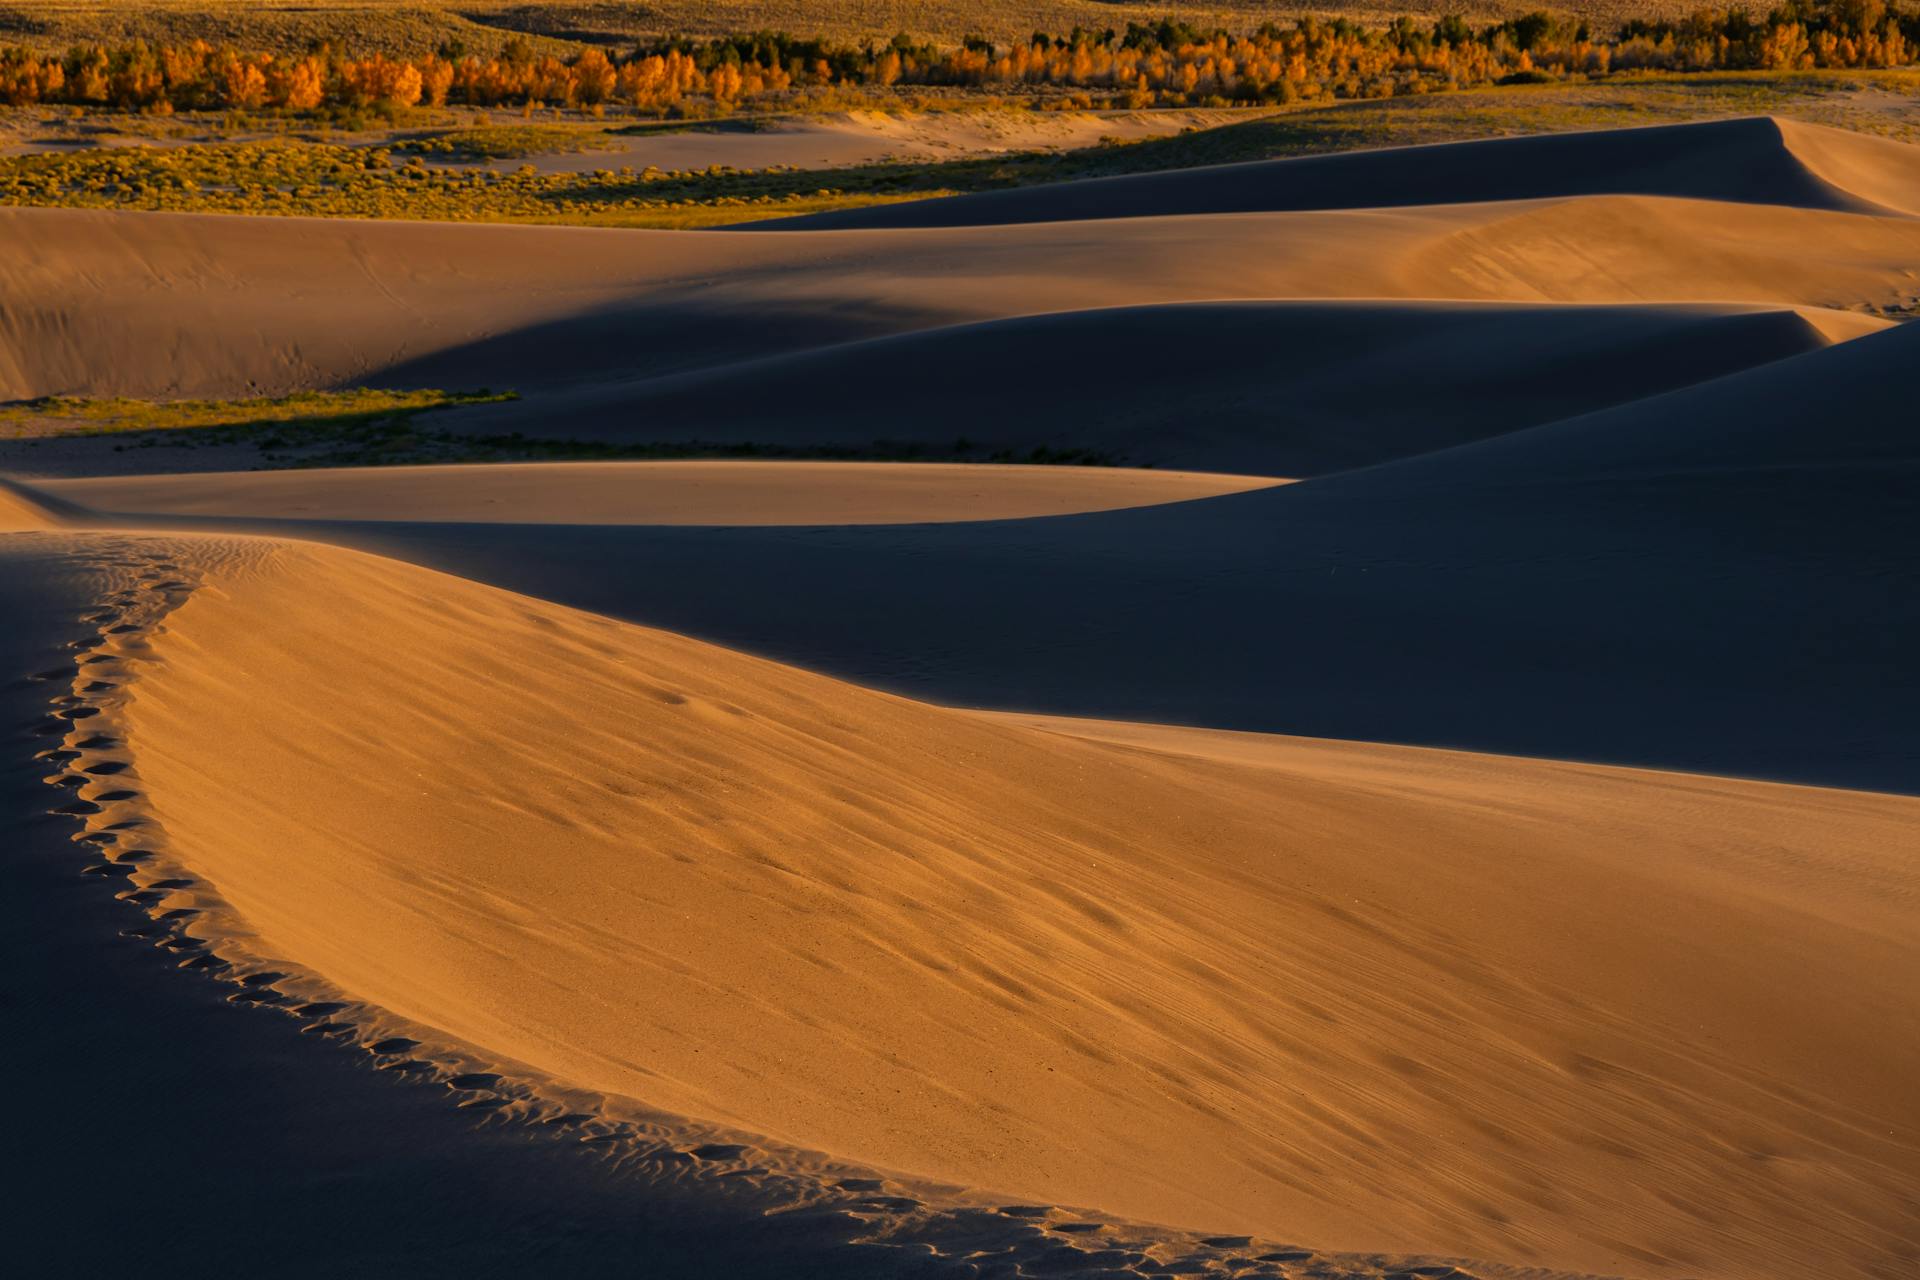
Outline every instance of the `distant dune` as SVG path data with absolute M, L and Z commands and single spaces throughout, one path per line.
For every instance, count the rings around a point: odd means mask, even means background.
M 858 448 L 880 440 L 946 450 L 963 441 L 976 450 L 1087 449 L 1127 463 L 1306 477 L 1424 452 L 1625 402 L 1877 330 L 1888 322 L 1846 312 L 1770 310 L 1730 305 L 1585 307 L 1472 303 L 1234 302 L 1091 310 L 934 329 L 748 361 L 676 376 L 600 385 L 459 416 L 453 420 L 526 435 L 611 441 L 643 439 Z M 843 397 L 822 393 L 827 388 L 857 389 Z
M 880 233 L 628 233 L 590 229 L 386 223 L 24 209 L 0 209 L 0 395 L 237 396 L 341 385 L 510 387 L 532 396 L 949 325 L 1102 307 L 1248 299 L 1447 299 L 1532 302 L 1772 303 L 1803 307 L 1911 306 L 1916 286 L 1903 274 L 1920 256 L 1920 221 L 1791 208 L 1631 196 L 1416 209 L 1229 215 Z
M 1719 121 L 1437 144 L 1128 175 L 817 214 L 753 225 L 787 230 L 967 226 L 1172 215 L 1373 208 L 1609 195 L 1663 196 L 1878 214 L 1920 212 L 1920 148 L 1803 123 L 1749 116 Z

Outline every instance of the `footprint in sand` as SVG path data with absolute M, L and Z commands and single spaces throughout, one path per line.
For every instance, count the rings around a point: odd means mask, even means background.
M 310 1018 L 329 1018 L 334 1014 L 343 1010 L 348 1006 L 344 1002 L 332 1001 L 318 1001 L 305 1004 L 293 1012 L 300 1016 Z
M 87 866 L 82 869 L 81 874 L 93 876 L 112 877 L 131 877 L 135 872 L 135 868 L 119 863 L 100 863 Z
M 311 1023 L 303 1029 L 303 1034 L 312 1034 L 327 1038 L 346 1036 L 355 1029 L 355 1023 L 330 1020 Z
M 706 1161 L 723 1161 L 739 1159 L 749 1148 L 741 1144 L 712 1143 L 699 1146 L 691 1149 L 688 1154 L 699 1160 Z

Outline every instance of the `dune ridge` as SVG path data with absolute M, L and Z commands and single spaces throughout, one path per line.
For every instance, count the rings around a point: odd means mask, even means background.
M 342 468 L 115 477 L 37 482 L 34 490 L 69 502 L 80 512 L 285 519 L 600 525 L 852 526 L 1027 518 L 1189 500 L 1276 485 L 1277 478 L 1092 467 L 914 463 L 765 462 L 738 460 Z
M 0 395 L 238 396 L 342 385 L 507 387 L 528 395 L 683 372 L 839 343 L 984 320 L 1104 307 L 1253 299 L 1433 299 L 1586 303 L 1772 303 L 1798 307 L 1909 307 L 1918 297 L 1907 271 L 1920 254 L 1920 220 L 1698 200 L 1597 195 L 1563 200 L 1397 209 L 1197 216 L 915 231 L 711 234 L 0 208 Z
M 1858 213 L 1911 215 L 1920 209 L 1920 148 L 1805 123 L 1755 116 L 1704 122 L 1535 135 L 1360 151 L 1108 177 L 801 216 L 748 225 L 789 230 L 968 226 L 1177 215 L 1376 208 L 1605 195 L 1666 196 Z
M 216 539 L 177 552 L 186 583 L 121 714 L 143 803 L 175 856 L 211 883 L 266 948 L 397 1014 L 576 1084 L 884 1167 L 1177 1225 L 1558 1267 L 1754 1276 L 1795 1257 L 1838 1274 L 1885 1275 L 1905 1252 L 1919 1141 L 1894 1036 L 1914 971 L 1913 870 L 1892 850 L 1917 813 L 1906 799 L 1412 751 L 1256 740 L 1251 763 L 1108 745 L 921 705 L 373 557 L 301 544 Z M 1416 1133 L 1421 1173 L 1395 1174 Z M 1726 939 L 1763 934 L 1776 946 L 1730 950 Z
M 616 440 L 641 438 L 800 447 L 888 442 L 945 449 L 962 440 L 978 450 L 1087 449 L 1128 463 L 1302 477 L 1384 461 L 1583 413 L 1873 332 L 1891 322 L 1853 313 L 1730 305 L 1588 305 L 1357 301 L 1161 303 L 1027 316 L 909 332 L 632 382 L 609 382 L 453 418 L 532 436 Z M 928 397 L 929 369 L 966 369 L 969 377 Z M 822 399 L 821 387 L 858 387 L 850 402 Z M 1099 364 L 1125 373 L 1090 379 L 1078 371 Z M 1382 368 L 1421 372 L 1378 385 Z

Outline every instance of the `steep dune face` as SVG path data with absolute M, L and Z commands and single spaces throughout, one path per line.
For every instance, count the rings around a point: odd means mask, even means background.
M 1740 306 L 1572 307 L 1423 303 L 1244 302 L 1103 309 L 993 321 L 839 345 L 670 377 L 600 385 L 468 416 L 464 420 L 538 436 L 858 447 L 880 440 L 946 449 L 963 440 L 982 450 L 1088 449 L 1138 465 L 1192 467 L 1297 477 L 1362 466 L 1587 412 L 1827 345 L 1833 333 L 1847 338 L 1888 323 L 1852 313 L 1800 313 Z M 928 394 L 942 369 L 968 373 Z M 858 388 L 850 398 L 822 394 L 831 387 Z M 1115 377 L 1086 376 L 1099 367 L 1123 372 Z
M 1821 181 L 1883 209 L 1910 215 L 1920 214 L 1920 149 L 1913 145 L 1857 132 L 1822 127 L 1788 119 L 1775 120 L 1786 145 L 1800 164 Z
M 1619 482 L 1656 478 L 1713 480 L 1695 485 L 1695 496 L 1710 502 L 1713 487 L 1752 474 L 1791 474 L 1812 483 L 1820 472 L 1871 470 L 1893 481 L 1920 465 L 1920 431 L 1907 413 L 1909 371 L 1920 358 L 1920 327 L 1901 325 L 1845 343 L 1648 399 L 1384 468 L 1367 475 L 1325 482 L 1323 494 L 1566 483 Z
M 70 394 L 161 396 L 248 395 L 347 384 L 516 388 L 525 393 L 636 379 L 944 325 L 1088 308 L 1248 298 L 1433 298 L 1577 302 L 1774 302 L 1797 306 L 1903 306 L 1913 301 L 1905 273 L 1920 256 L 1920 221 L 1786 208 L 1613 197 L 1405 210 L 1233 215 L 872 234 L 674 233 L 0 209 L 0 397 Z
M 39 530 L 49 527 L 49 522 L 38 505 L 4 485 L 0 485 L 0 533 L 15 533 Z
M 1920 148 L 1889 142 L 1861 148 L 1850 135 L 1812 125 L 1754 117 L 1708 122 L 1427 145 L 1129 175 L 819 214 L 756 225 L 785 230 L 965 226 L 1178 215 L 1390 207 L 1606 195 L 1663 196 L 1865 213 L 1915 213 L 1915 183 L 1920 182 Z
M 1907 1068 L 1915 1053 L 1916 873 L 1899 849 L 1920 813 L 1913 800 L 1455 755 L 1265 740 L 1112 743 L 910 703 L 710 647 L 345 551 L 254 542 L 188 548 L 201 584 L 169 617 L 126 714 L 129 747 L 159 831 L 274 953 L 408 1018 L 558 1078 L 877 1165 L 1147 1219 L 1296 1239 L 1648 1274 L 1893 1276 L 1912 1255 L 1920 1134 Z

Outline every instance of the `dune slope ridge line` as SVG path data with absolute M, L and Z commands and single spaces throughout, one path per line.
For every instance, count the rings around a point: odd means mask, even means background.
M 208 543 L 123 712 L 129 747 L 158 826 L 270 950 L 399 1015 L 570 1083 L 873 1165 L 1139 1219 L 1377 1249 L 1613 1271 L 1884 1276 L 1912 1250 L 1920 1136 L 1907 1069 L 1920 1038 L 1907 1012 L 1920 960 L 1914 869 L 1896 851 L 1920 814 L 1912 799 L 1442 753 L 1243 736 L 1122 743 L 909 702 L 702 644 L 343 549 L 264 541 Z
M 1038 447 L 1089 449 L 1134 465 L 1201 467 L 1299 478 L 1439 448 L 1620 403 L 1876 331 L 1889 322 L 1849 312 L 1732 305 L 1562 305 L 1357 301 L 1171 303 L 1025 316 L 888 336 L 639 381 L 606 383 L 463 416 L 527 435 L 603 439 L 654 438 L 793 446 L 889 441 L 943 448 L 958 440 L 1017 450 Z M 969 376 L 927 398 L 928 370 L 966 369 Z M 1421 372 L 1355 396 L 1385 366 Z M 1096 364 L 1125 372 L 1091 382 L 1066 371 Z M 825 398 L 821 387 L 859 387 L 857 398 Z
M 1269 487 L 1281 482 L 1261 477 L 1097 467 L 728 461 L 684 461 L 343 468 L 99 478 L 39 483 L 37 491 L 64 502 L 117 512 L 330 520 L 473 521 L 504 524 L 807 526 L 958 522 L 1042 516 L 1176 502 Z
M 238 396 L 347 384 L 513 388 L 525 394 L 654 376 L 947 325 L 1090 308 L 1243 299 L 1444 299 L 1584 303 L 1761 302 L 1813 307 L 1904 307 L 1916 301 L 1909 269 L 1920 256 L 1920 219 L 1711 200 L 1601 195 L 1415 208 L 1226 214 L 993 227 L 863 232 L 626 232 L 584 228 L 395 223 L 17 208 L 0 209 L 0 395 Z
M 1612 194 L 1664 196 L 1863 213 L 1920 213 L 1920 148 L 1809 124 L 1757 116 L 1716 121 L 1434 144 L 1119 176 L 808 215 L 756 225 L 786 229 L 965 226 L 1132 217 L 1452 204 Z

